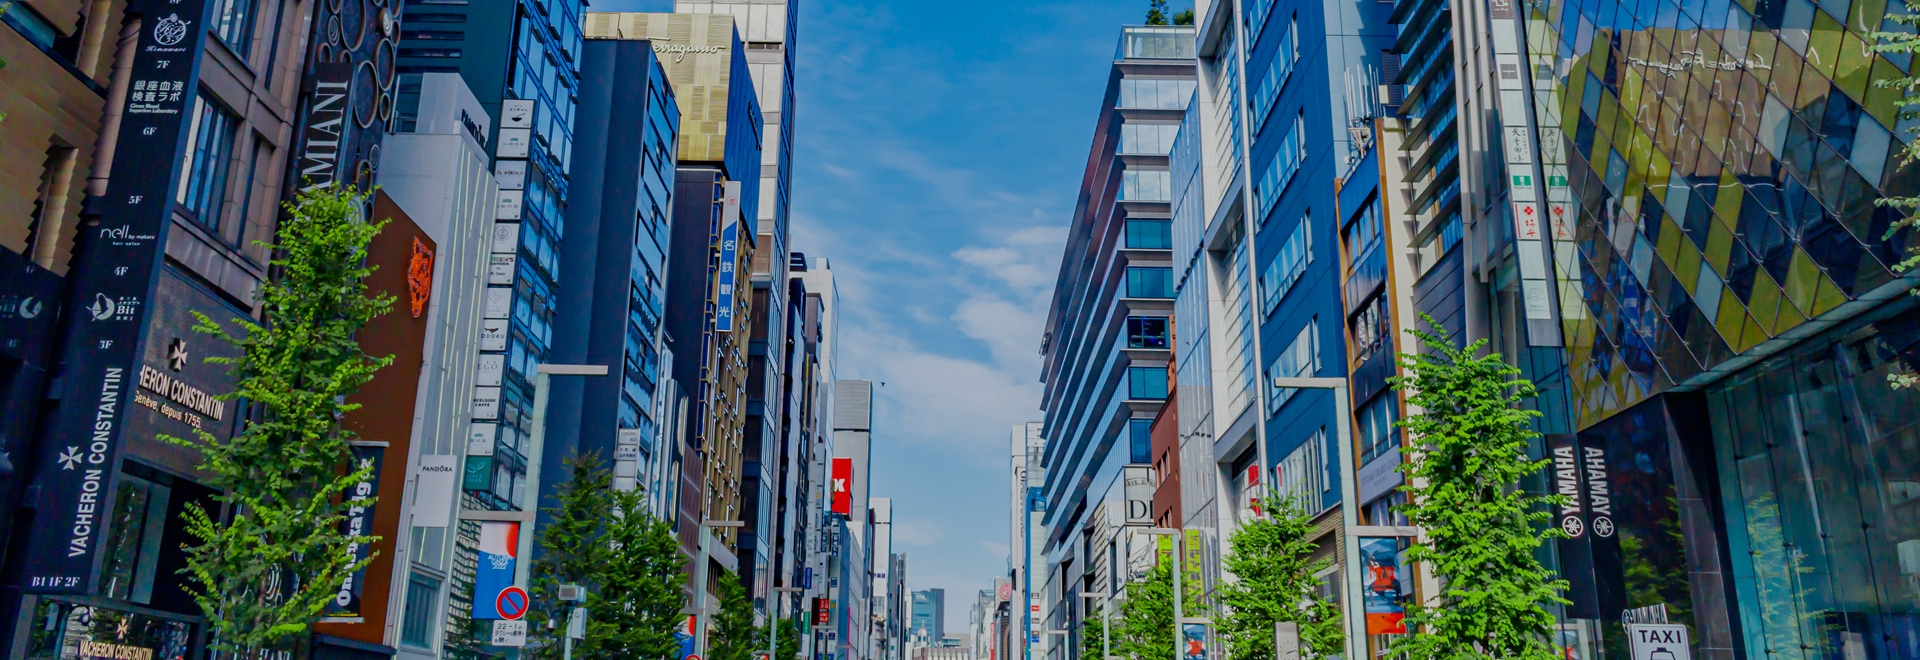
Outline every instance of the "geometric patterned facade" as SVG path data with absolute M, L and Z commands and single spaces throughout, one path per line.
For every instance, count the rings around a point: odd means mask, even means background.
M 1574 249 L 1555 250 L 1577 426 L 1584 427 L 1725 364 L 1735 357 L 1896 279 L 1890 270 L 1911 242 L 1911 230 L 1887 236 L 1900 211 L 1875 204 L 1881 196 L 1914 195 L 1920 188 L 1915 167 L 1900 168 L 1900 151 L 1911 136 L 1897 120 L 1899 92 L 1873 83 L 1906 75 L 1912 57 L 1873 53 L 1871 33 L 1900 27 L 1885 17 L 1887 0 L 1734 0 L 1551 0 L 1525 7 L 1542 157 L 1552 209 L 1570 220 L 1556 222 L 1556 237 L 1571 237 Z

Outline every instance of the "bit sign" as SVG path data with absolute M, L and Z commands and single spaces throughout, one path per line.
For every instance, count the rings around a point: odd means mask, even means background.
M 1633 660 L 1691 660 L 1690 646 L 1688 630 L 1684 625 L 1662 624 L 1627 624 L 1626 628 Z

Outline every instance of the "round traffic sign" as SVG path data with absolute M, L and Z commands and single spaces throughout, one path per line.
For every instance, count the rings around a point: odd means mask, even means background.
M 517 586 L 510 586 L 501 590 L 496 599 L 496 608 L 503 618 L 509 620 L 519 620 L 526 614 L 529 608 L 529 597 L 525 590 Z

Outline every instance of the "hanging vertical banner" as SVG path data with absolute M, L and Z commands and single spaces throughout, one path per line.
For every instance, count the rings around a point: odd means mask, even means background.
M 477 564 L 474 581 L 472 618 L 491 620 L 517 618 L 510 612 L 501 612 L 498 605 L 499 597 L 515 587 L 514 582 L 519 526 L 517 522 L 487 521 L 481 523 Z
M 853 466 L 851 458 L 833 458 L 831 482 L 832 489 L 831 512 L 845 516 L 850 515 L 851 507 L 851 481 L 853 477 Z
M 377 502 L 374 498 L 379 489 L 379 479 L 386 443 L 357 443 L 351 447 L 353 470 L 368 470 L 367 476 L 347 492 L 348 507 L 342 531 L 349 537 L 365 536 L 371 533 Z M 335 598 L 326 604 L 323 615 L 329 617 L 356 617 L 361 615 L 361 600 L 366 570 L 362 567 L 349 574 L 339 586 Z M 345 553 L 356 563 L 367 559 L 372 549 L 372 543 L 349 542 Z
M 1178 568 L 1182 571 L 1182 596 L 1183 612 L 1188 616 L 1207 616 L 1206 594 L 1204 569 L 1207 549 L 1206 536 L 1200 529 L 1185 529 L 1181 550 L 1182 558 Z
M 1405 595 L 1399 573 L 1399 539 L 1391 537 L 1360 539 L 1360 549 L 1365 571 L 1365 580 L 1363 594 L 1367 635 L 1406 634 L 1404 602 Z
M 716 279 L 716 288 L 715 297 L 716 305 L 715 332 L 732 332 L 734 324 L 736 265 L 738 258 L 738 248 L 739 222 L 727 222 L 722 229 L 720 236 L 720 257 Z
M 1601 619 L 1601 609 L 1598 603 L 1589 526 L 1582 496 L 1583 470 L 1579 443 L 1572 434 L 1550 434 L 1545 437 L 1550 461 L 1550 490 L 1563 500 L 1554 510 L 1553 523 L 1567 536 L 1557 540 L 1561 577 L 1570 583 L 1565 597 L 1571 602 L 1566 608 L 1568 618 Z
M 1206 628 L 1204 624 L 1196 623 L 1181 623 L 1182 637 L 1182 652 L 1184 660 L 1206 660 L 1207 654 L 1205 641 L 1206 637 Z
M 127 99 L 117 137 L 116 170 L 138 175 L 110 177 L 97 226 L 83 226 L 68 290 L 64 375 L 60 377 L 59 405 L 46 429 L 36 472 L 40 494 L 20 579 L 27 593 L 92 594 L 118 473 L 124 424 L 148 323 L 148 306 L 157 285 L 181 167 L 189 133 L 186 123 L 194 120 L 202 49 L 207 32 L 204 0 L 173 0 L 148 9 L 133 52 Z

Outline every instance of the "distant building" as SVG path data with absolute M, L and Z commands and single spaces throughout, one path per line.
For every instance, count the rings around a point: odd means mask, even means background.
M 908 638 L 913 642 L 925 645 L 938 645 L 945 637 L 944 619 L 945 591 L 939 588 L 912 591 L 911 619 Z

